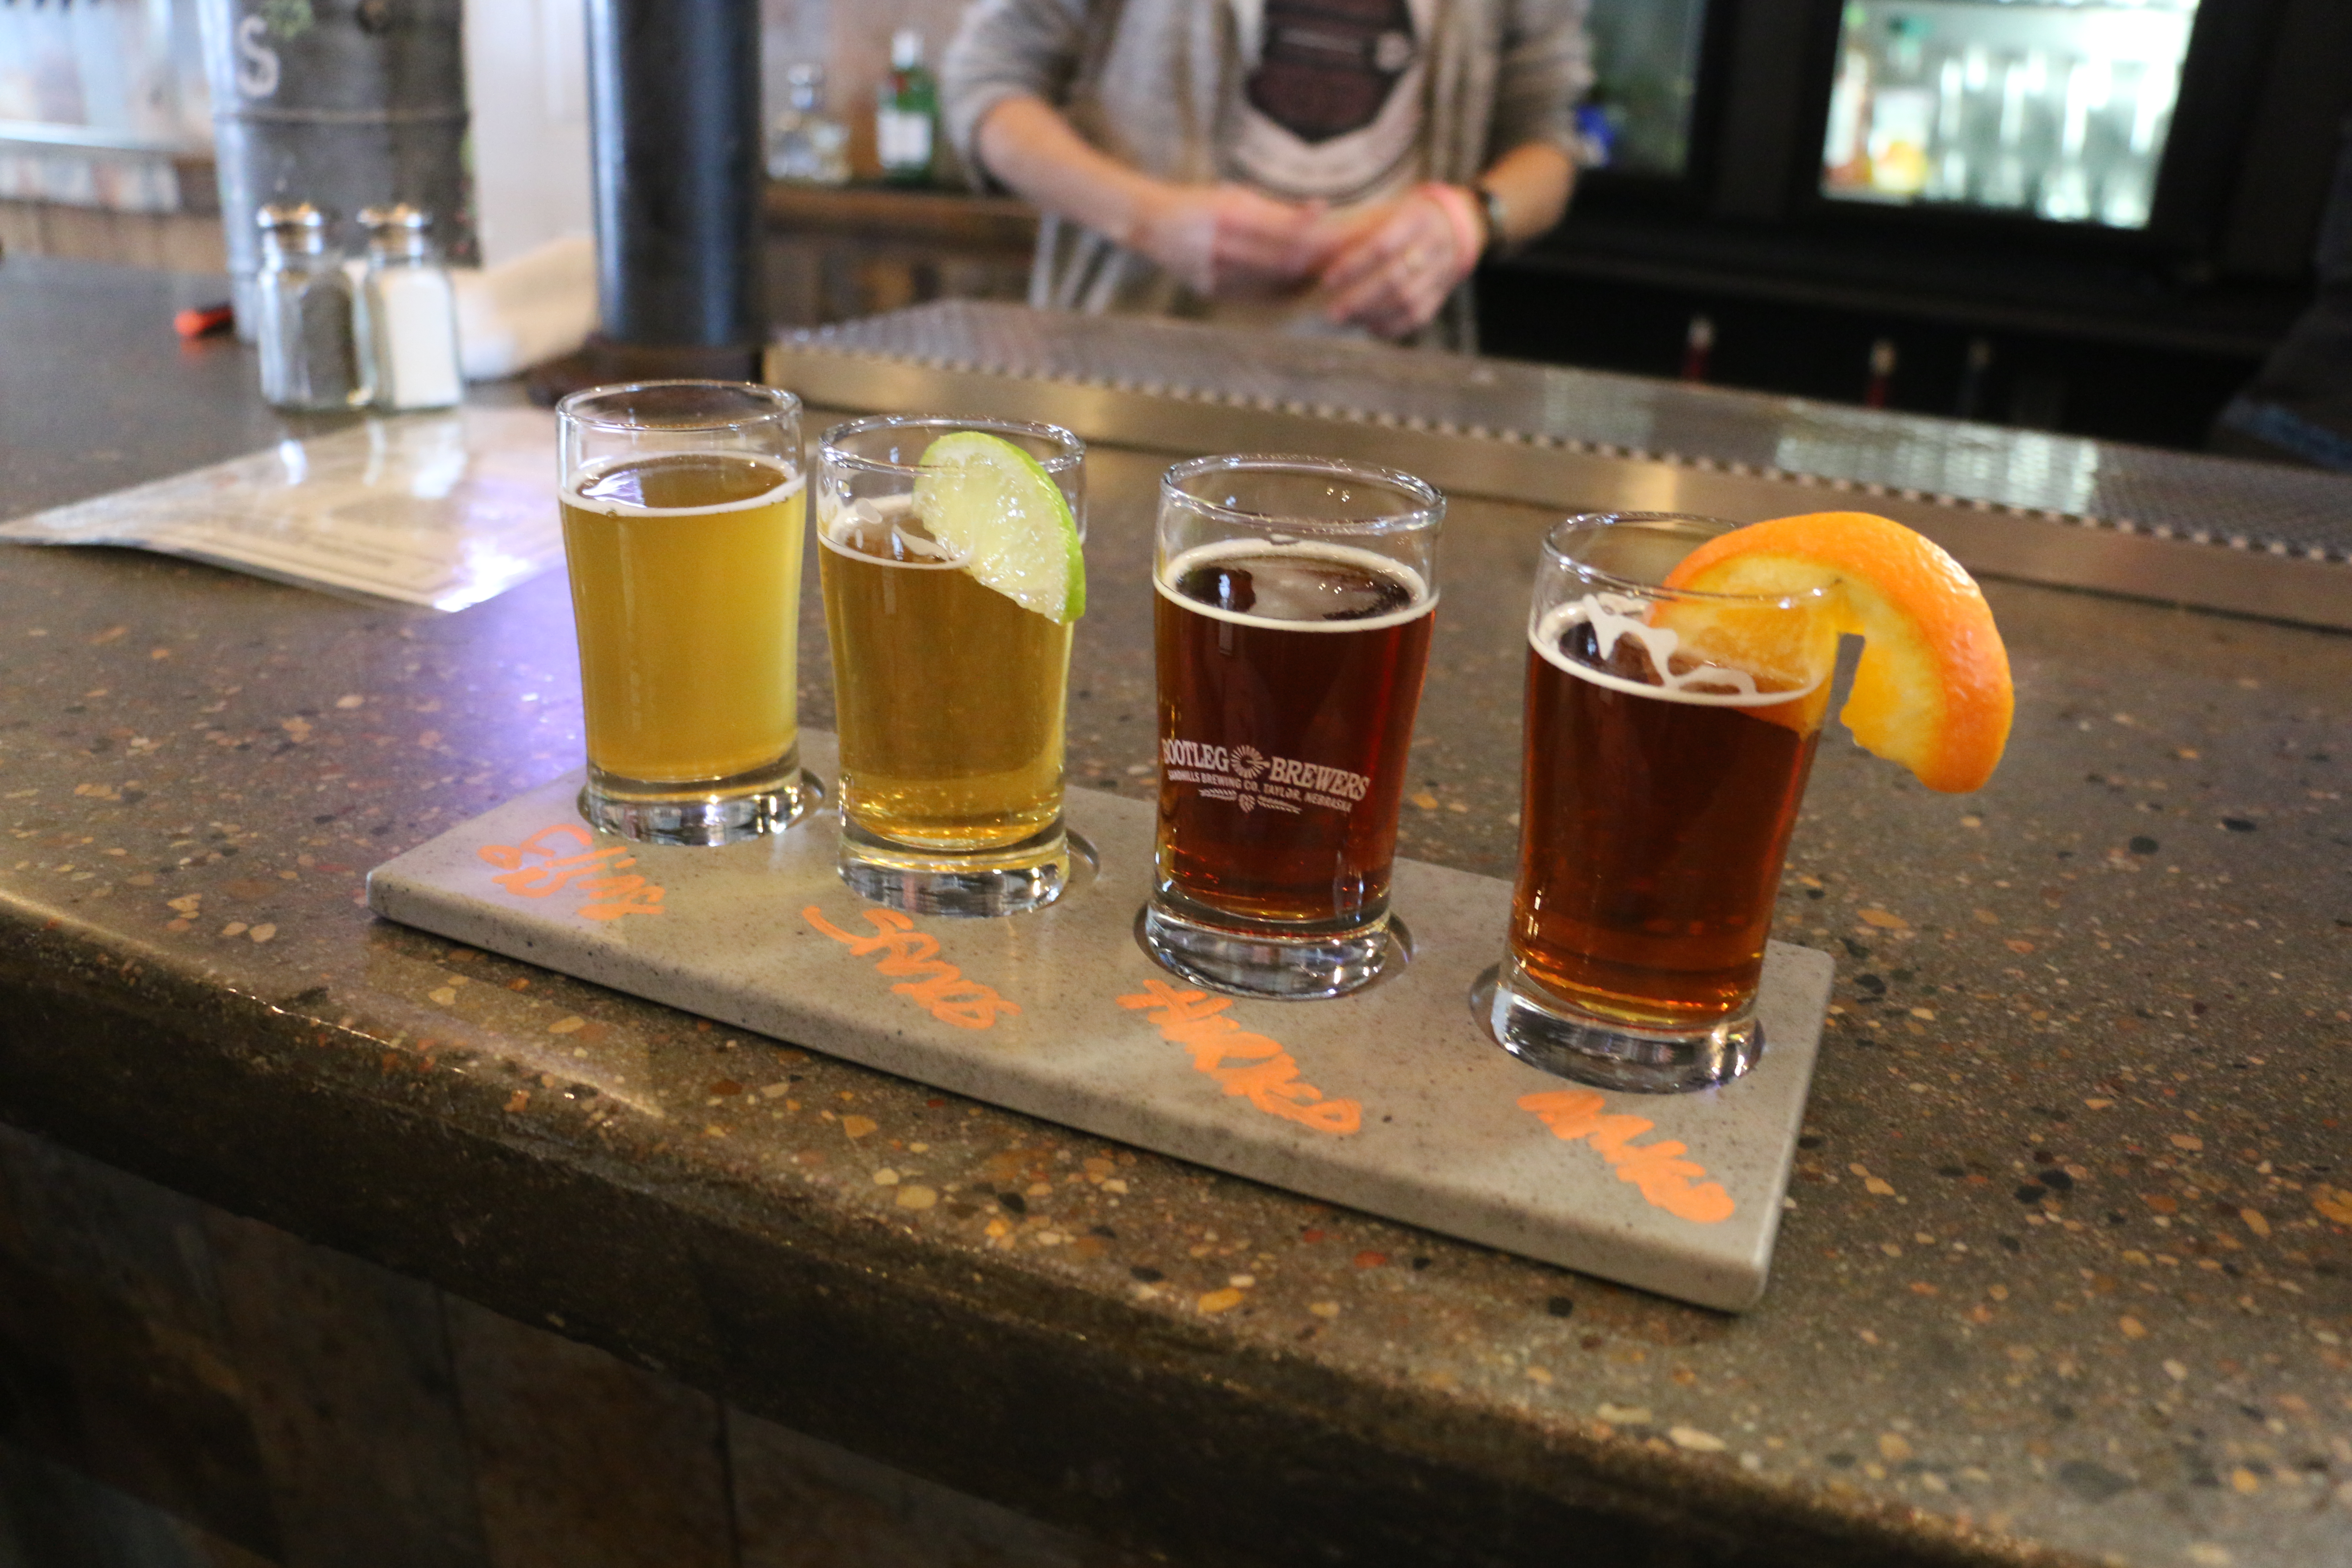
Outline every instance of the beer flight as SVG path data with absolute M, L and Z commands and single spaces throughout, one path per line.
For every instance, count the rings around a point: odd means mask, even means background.
M 822 798 L 800 767 L 795 699 L 803 530 L 813 501 L 839 726 L 839 875 L 860 897 L 914 914 L 1010 918 L 1050 905 L 1071 886 L 1072 847 L 1061 813 L 1071 631 L 1085 610 L 1085 445 L 1066 429 L 1009 420 L 879 416 L 833 426 L 804 467 L 798 399 L 763 385 L 660 381 L 578 393 L 559 407 L 563 531 L 579 638 L 589 768 L 580 809 L 595 828 L 639 842 L 711 846 L 786 830 Z M 2000 761 L 2013 705 L 2006 656 L 1981 593 L 1959 565 L 1921 535 L 1869 513 L 1822 513 L 1745 526 L 1679 514 L 1571 516 L 1547 532 L 1529 612 L 1520 857 L 1502 961 L 1473 988 L 1472 1009 L 1495 1042 L 1545 1070 L 1623 1090 L 1691 1090 L 1737 1079 L 1764 1048 L 1754 1006 L 1782 866 L 1827 709 L 1842 637 L 1863 639 L 1843 720 L 1858 742 L 1942 791 L 1976 789 Z M 1160 481 L 1154 569 L 1160 783 L 1153 874 L 1138 935 L 1157 963 L 1196 984 L 1237 995 L 1295 1000 L 1348 995 L 1402 961 L 1389 910 L 1398 824 L 1436 606 L 1444 496 L 1412 475 L 1318 457 L 1223 454 L 1174 464 Z

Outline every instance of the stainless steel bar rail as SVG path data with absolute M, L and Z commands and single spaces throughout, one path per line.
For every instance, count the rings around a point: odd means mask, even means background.
M 1747 519 L 1851 506 L 1889 514 L 1934 538 L 1976 573 L 2352 631 L 2352 479 L 2325 473 L 1601 374 L 1348 343 L 1255 335 L 1178 322 L 1078 316 L 971 301 L 946 301 L 793 336 L 770 348 L 767 377 L 824 407 L 997 415 L 1050 420 L 1092 439 L 1179 455 L 1211 450 L 1307 450 L 1389 463 L 1461 492 L 1568 510 L 1682 510 Z

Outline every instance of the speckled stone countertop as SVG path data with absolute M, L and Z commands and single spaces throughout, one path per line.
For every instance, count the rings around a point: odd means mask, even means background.
M 565 593 L 552 575 L 456 616 L 379 607 L 127 552 L 5 549 L 0 565 L 0 1117 L 86 1152 L 627 1354 L 772 1416 L 972 1491 L 1186 1562 L 2070 1563 L 2293 1568 L 2352 1563 L 2352 638 L 2047 590 L 1989 584 L 2017 668 L 2020 714 L 2008 763 L 1980 795 L 1937 797 L 1841 742 L 1823 748 L 1783 891 L 1780 934 L 1836 953 L 1840 982 L 1769 1294 L 1738 1319 L 1692 1309 L 1119 1148 L 373 921 L 360 904 L 367 868 L 576 763 L 581 731 Z M 14 260 L 0 267 L 0 475 L 12 512 L 78 498 L 277 439 L 233 344 L 177 350 L 164 319 L 193 283 Z M 1455 508 L 1403 852 L 1500 876 L 1513 853 L 1523 596 L 1542 514 L 1475 500 Z M 1091 458 L 1093 605 L 1074 659 L 1073 787 L 1150 790 L 1149 498 L 1160 458 L 1102 449 Z M 830 723 L 821 615 L 812 595 L 803 626 L 803 721 Z

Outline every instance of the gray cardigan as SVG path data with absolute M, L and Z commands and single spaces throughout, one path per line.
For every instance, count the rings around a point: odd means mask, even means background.
M 1231 175 L 1218 162 L 1219 131 L 1238 102 L 1244 68 L 1229 0 L 974 0 L 944 58 L 941 74 L 946 128 L 968 169 L 980 170 L 972 138 L 988 110 L 1010 97 L 1032 95 L 1057 106 L 1087 142 L 1145 174 L 1177 182 L 1207 184 Z M 1503 153 L 1530 142 L 1576 151 L 1574 108 L 1591 80 L 1582 0 L 1442 0 L 1427 79 L 1426 166 L 1433 178 L 1466 184 Z M 1041 230 L 1031 285 L 1031 304 L 1051 308 L 1201 315 L 1208 306 L 1147 259 L 1076 225 L 1048 216 Z M 1443 338 L 1468 348 L 1467 288 L 1451 300 Z

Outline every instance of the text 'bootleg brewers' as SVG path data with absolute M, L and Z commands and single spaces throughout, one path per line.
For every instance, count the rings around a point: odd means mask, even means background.
M 1249 744 L 1232 749 L 1170 739 L 1160 744 L 1164 779 L 1209 786 L 1202 793 L 1212 798 L 1236 797 L 1279 809 L 1297 810 L 1296 801 L 1344 811 L 1364 798 L 1372 781 L 1365 774 L 1282 757 L 1268 758 Z

